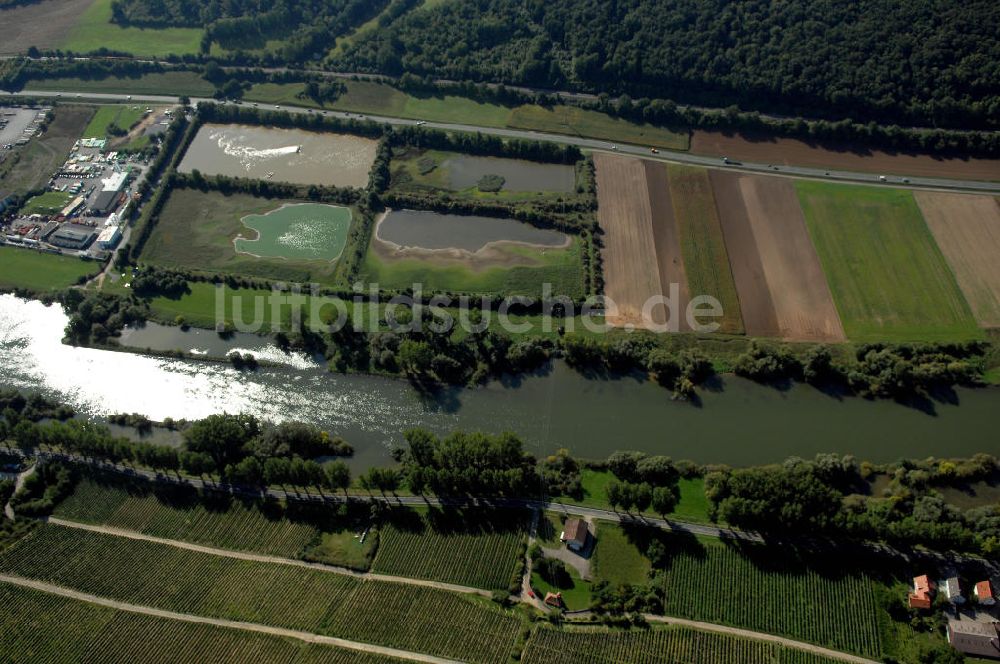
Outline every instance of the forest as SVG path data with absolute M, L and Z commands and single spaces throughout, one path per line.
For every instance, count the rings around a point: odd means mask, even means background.
M 404 15 L 384 30 L 374 31 L 352 45 L 335 64 L 345 70 L 419 75 L 671 99 L 679 102 L 721 107 L 737 104 L 746 110 L 966 128 L 1000 126 L 1000 45 L 995 28 L 1000 22 L 1000 3 L 976 0 L 958 5 L 941 0 L 877 1 L 861 4 L 839 0 L 811 0 L 779 4 L 762 0 L 679 0 L 668 3 L 651 0 L 463 0 Z

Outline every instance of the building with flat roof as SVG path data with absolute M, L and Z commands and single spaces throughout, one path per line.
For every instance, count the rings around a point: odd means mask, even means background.
M 128 172 L 114 172 L 109 177 L 101 179 L 102 185 L 102 191 L 108 191 L 119 192 L 123 187 L 128 176 Z
M 120 240 L 122 235 L 120 226 L 107 226 L 101 231 L 96 240 L 97 244 L 100 249 L 109 250 L 114 249 Z
M 120 191 L 102 191 L 96 197 L 90 207 L 92 213 L 99 216 L 107 215 L 116 209 L 120 201 L 122 195 Z
M 53 245 L 64 248 L 78 250 L 87 248 L 94 240 L 96 234 L 93 228 L 88 227 L 75 224 L 64 224 L 48 238 L 48 242 Z

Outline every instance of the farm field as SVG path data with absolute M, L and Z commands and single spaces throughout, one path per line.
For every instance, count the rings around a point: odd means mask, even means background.
M 507 124 L 511 128 L 523 129 L 622 142 L 674 150 L 683 151 L 689 149 L 689 139 L 686 132 L 675 132 L 665 128 L 646 124 L 638 124 L 619 118 L 615 118 L 602 113 L 564 105 L 556 105 L 551 107 L 531 106 L 520 106 L 514 110 Z
M 655 627 L 651 629 L 613 630 L 594 628 L 562 628 L 540 627 L 529 640 L 522 661 L 526 664 L 616 664 L 620 662 L 635 664 L 726 664 L 734 662 L 768 662 L 772 664 L 832 664 L 836 661 L 818 655 L 772 643 L 743 639 L 738 637 L 678 627 Z
M 27 145 L 16 150 L 0 164 L 0 191 L 10 194 L 22 194 L 44 187 L 56 170 L 66 160 L 73 145 L 80 137 L 95 111 L 94 107 L 81 105 L 58 105 L 52 111 L 54 117 L 43 135 L 32 139 Z
M 402 660 L 322 645 L 309 644 L 271 635 L 130 613 L 8 584 L 0 584 L 0 602 L 6 608 L 0 616 L 0 649 L 9 663 L 57 664 L 84 661 L 105 661 L 162 662 L 200 661 L 221 664 L 242 664 L 248 661 L 289 664 L 391 664 Z
M 237 252 L 234 243 L 235 238 L 252 236 L 253 232 L 242 223 L 241 219 L 246 216 L 263 214 L 281 207 L 286 201 L 258 198 L 247 194 L 237 193 L 227 195 L 217 192 L 204 192 L 193 189 L 173 189 L 144 248 L 142 260 L 163 267 L 200 271 L 219 272 L 237 275 L 286 280 L 302 283 L 312 280 L 330 284 L 334 279 L 336 263 L 303 259 L 259 258 Z
M 825 169 L 851 170 L 879 174 L 889 173 L 922 177 L 937 177 L 995 181 L 1000 181 L 1000 160 L 969 158 L 940 158 L 932 156 L 902 153 L 890 153 L 863 147 L 841 146 L 827 147 L 790 138 L 759 138 L 737 134 L 727 135 L 721 132 L 693 130 L 691 140 L 691 153 L 764 163 L 792 165 Z
M 34 91 L 74 91 L 115 94 L 150 95 L 158 95 L 167 92 L 175 95 L 202 96 L 211 96 L 215 89 L 213 85 L 201 77 L 198 73 L 190 71 L 164 71 L 144 74 L 140 76 L 126 77 L 109 77 L 97 79 L 63 78 L 29 79 L 24 88 Z
M 406 521 L 393 521 L 379 530 L 379 549 L 372 568 L 373 572 L 433 580 L 492 590 L 503 590 L 509 586 L 514 572 L 520 565 L 529 517 L 525 512 L 433 511 L 422 517 L 413 512 L 406 512 Z
M 48 525 L 41 527 L 0 555 L 0 572 L 42 580 L 108 598 L 185 613 L 259 623 L 329 635 L 474 662 L 490 663 L 505 659 L 513 650 L 521 624 L 513 615 L 485 603 L 450 592 L 386 582 L 363 581 L 333 573 L 219 557 L 148 542 L 120 538 Z
M 490 244 L 475 252 L 453 249 L 425 249 L 399 246 L 380 239 L 377 226 L 360 270 L 360 280 L 379 284 L 379 288 L 404 290 L 420 283 L 425 292 L 438 291 L 480 294 L 503 294 L 541 296 L 543 284 L 550 283 L 554 294 L 578 298 L 584 295 L 583 268 L 581 258 L 582 242 L 578 237 L 570 236 L 570 245 L 566 248 L 540 247 L 503 242 Z
M 814 568 L 772 547 L 747 546 L 739 551 L 718 540 L 700 539 L 686 547 L 680 539 L 666 537 L 665 546 L 673 555 L 663 575 L 665 615 L 730 625 L 789 637 L 877 659 L 883 648 L 879 628 L 881 609 L 875 600 L 875 582 L 856 571 L 841 569 L 836 571 Z M 706 601 L 706 598 L 739 598 L 738 601 Z
M 111 23 L 112 13 L 112 0 L 93 0 L 86 10 L 74 19 L 73 26 L 66 37 L 56 46 L 61 49 L 84 53 L 110 47 L 137 56 L 156 56 L 198 54 L 203 31 L 195 28 L 177 28 L 147 29 L 135 27 L 124 27 Z
M 678 295 L 677 303 L 680 331 L 690 331 L 686 313 L 691 297 L 685 266 L 681 252 L 681 245 L 670 192 L 666 164 L 644 160 L 643 165 L 651 212 L 652 237 L 660 279 L 660 291 L 663 295 L 672 297 L 675 287 Z
M 51 49 L 60 47 L 73 27 L 94 0 L 44 0 L 37 3 L 18 6 L 0 11 L 0 22 L 4 27 L 4 34 L 0 44 L 0 54 L 11 55 L 25 52 L 31 45 L 41 49 Z
M 144 107 L 136 105 L 104 105 L 97 107 L 97 111 L 83 132 L 82 138 L 104 138 L 108 135 L 107 128 L 113 124 L 127 131 L 142 119 Z
M 955 274 L 958 283 L 979 325 L 988 328 L 1000 327 L 1000 266 L 1000 199 L 994 197 L 919 191 L 913 194 L 935 240 Z
M 910 191 L 798 181 L 797 189 L 808 228 L 825 272 L 848 338 L 854 341 L 958 341 L 981 338 L 981 333 L 946 261 L 931 234 Z
M 73 257 L 44 253 L 29 249 L 3 246 L 0 250 L 0 289 L 7 290 L 22 289 L 34 292 L 49 292 L 63 289 L 75 284 L 81 279 L 98 273 L 102 266 L 98 263 Z
M 73 493 L 56 508 L 54 515 L 67 520 L 109 526 L 169 539 L 176 539 L 228 549 L 250 551 L 291 558 L 303 551 L 319 533 L 318 523 L 304 515 L 291 520 L 287 510 L 277 503 L 264 504 L 254 501 L 241 501 L 224 494 L 203 494 L 180 487 L 150 487 L 138 482 L 132 483 L 101 474 L 98 479 L 82 478 Z

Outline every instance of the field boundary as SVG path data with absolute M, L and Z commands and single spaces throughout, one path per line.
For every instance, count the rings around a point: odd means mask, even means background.
M 0 582 L 122 611 L 183 622 L 212 625 L 219 627 L 266 634 L 299 640 L 308 643 L 327 645 L 364 653 L 373 653 L 378 655 L 429 664 L 460 664 L 458 660 L 454 660 L 355 641 L 284 628 L 246 622 L 200 616 L 176 612 L 109 599 L 56 585 L 12 575 L 0 575 Z
M 361 572 L 349 568 L 263 554 L 235 551 L 154 536 L 109 526 L 86 524 L 49 516 L 45 521 L 53 525 L 140 541 L 144 541 L 205 554 L 268 564 L 277 564 L 348 576 L 362 580 L 380 581 L 418 586 L 464 594 L 474 594 L 489 598 L 492 594 L 487 590 L 448 583 L 369 572 Z

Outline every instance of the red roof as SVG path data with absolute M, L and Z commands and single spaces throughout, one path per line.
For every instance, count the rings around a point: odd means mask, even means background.
M 927 609 L 931 608 L 933 584 L 927 575 L 924 575 L 913 578 L 914 591 L 908 595 L 908 603 L 911 608 L 923 609 Z
M 544 603 L 552 606 L 559 607 L 563 606 L 563 602 L 561 592 L 554 593 L 548 592 L 544 599 Z
M 988 579 L 980 582 L 975 585 L 975 596 L 981 600 L 993 597 L 992 587 Z

